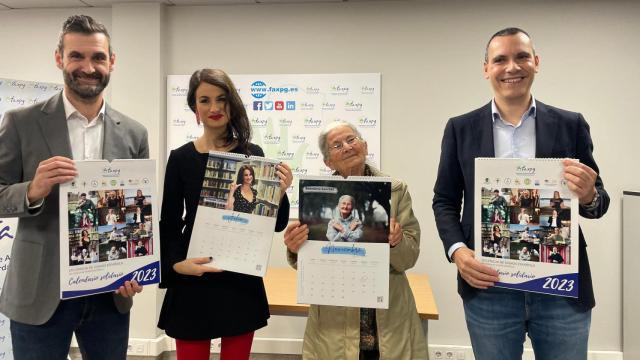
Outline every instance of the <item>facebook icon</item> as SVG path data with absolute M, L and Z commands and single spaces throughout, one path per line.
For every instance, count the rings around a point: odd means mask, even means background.
M 264 110 L 263 109 L 263 102 L 261 101 L 254 101 L 253 104 L 253 110 L 258 111 Z
M 286 110 L 292 111 L 290 110 L 295 110 L 295 101 L 286 101 Z

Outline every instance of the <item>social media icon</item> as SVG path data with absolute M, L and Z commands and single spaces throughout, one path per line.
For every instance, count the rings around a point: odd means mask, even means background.
M 296 106 L 295 105 L 295 101 L 287 101 L 286 104 L 286 110 L 289 111 L 295 110 Z
M 264 104 L 264 110 L 269 111 L 273 110 L 273 105 L 274 107 L 273 101 L 265 101 Z
M 263 102 L 261 101 L 254 101 L 253 104 L 253 110 L 256 111 L 262 111 L 263 109 Z
M 280 110 L 284 110 L 284 102 L 282 101 L 276 101 L 275 104 L 275 110 L 282 111 Z

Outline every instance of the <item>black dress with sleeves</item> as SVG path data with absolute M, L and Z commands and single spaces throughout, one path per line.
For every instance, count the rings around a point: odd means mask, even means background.
M 171 152 L 166 168 L 161 218 L 160 222 L 162 275 L 160 287 L 167 289 L 159 318 L 158 327 L 166 332 L 171 337 L 183 340 L 202 340 L 243 334 L 266 326 L 269 315 L 268 303 L 262 278 L 248 275 L 225 271 L 220 273 L 206 273 L 201 276 L 189 276 L 176 273 L 173 269 L 173 264 L 185 260 L 193 227 L 208 157 L 208 153 L 198 153 L 192 141 Z M 281 201 L 277 216 L 276 231 L 282 231 L 288 223 L 289 211 L 289 203 L 286 193 Z M 262 149 L 254 144 L 249 144 L 247 155 L 264 156 Z M 237 147 L 230 152 L 242 153 Z

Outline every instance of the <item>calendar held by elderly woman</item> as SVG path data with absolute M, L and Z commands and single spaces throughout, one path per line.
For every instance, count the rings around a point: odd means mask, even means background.
M 298 303 L 375 308 L 388 308 L 390 251 L 388 239 L 389 235 L 391 184 L 389 178 L 365 177 L 301 177 L 299 191 L 300 206 L 299 210 L 300 222 L 309 226 L 309 240 L 305 242 L 298 252 L 297 271 L 298 276 L 297 297 Z

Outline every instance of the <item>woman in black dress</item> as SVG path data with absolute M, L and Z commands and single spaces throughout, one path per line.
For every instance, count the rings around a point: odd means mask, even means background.
M 204 132 L 201 137 L 171 152 L 166 169 L 160 226 L 161 240 L 162 280 L 160 287 L 167 289 L 159 319 L 158 327 L 165 330 L 168 335 L 176 339 L 177 356 L 179 360 L 209 359 L 210 339 L 222 338 L 221 359 L 248 359 L 254 331 L 267 325 L 269 314 L 267 299 L 262 278 L 217 269 L 203 265 L 210 261 L 209 257 L 199 258 L 186 258 L 205 172 L 209 151 L 221 151 L 260 156 L 264 156 L 262 148 L 250 142 L 251 130 L 244 106 L 233 84 L 226 73 L 220 70 L 203 69 L 197 71 L 191 76 L 187 98 L 188 105 L 195 114 L 197 122 L 203 125 Z M 285 193 L 292 180 L 291 169 L 285 164 L 279 164 L 277 168 L 282 196 L 280 202 L 276 224 L 276 231 L 281 231 L 288 225 L 289 203 Z
M 225 208 L 240 212 L 249 213 L 253 212 L 257 203 L 257 190 L 252 187 L 255 185 L 255 173 L 253 167 L 249 165 L 242 165 L 238 172 L 236 183 L 231 186 L 230 190 L 230 194 Z

